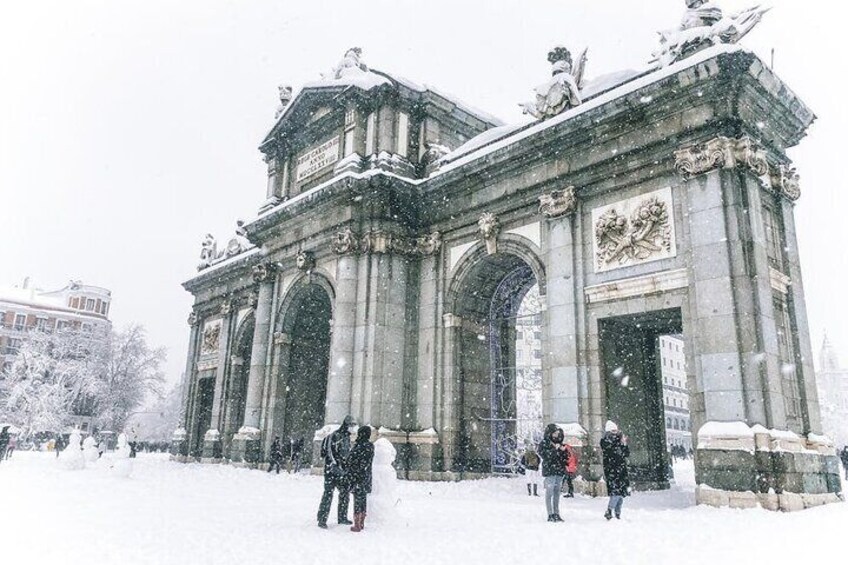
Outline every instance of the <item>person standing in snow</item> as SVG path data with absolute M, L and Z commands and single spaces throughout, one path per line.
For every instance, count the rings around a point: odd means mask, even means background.
M 602 453 L 604 476 L 609 496 L 609 504 L 604 516 L 609 521 L 613 515 L 620 520 L 624 497 L 629 495 L 628 459 L 630 454 L 627 438 L 613 421 L 607 421 L 604 435 L 600 442 Z
M 554 423 L 547 425 L 539 450 L 542 462 L 542 474 L 544 478 L 545 494 L 545 499 L 549 522 L 563 522 L 559 514 L 559 504 L 564 476 L 567 463 L 567 452 L 563 444 L 564 432 Z
M 563 496 L 569 498 L 574 498 L 574 486 L 573 481 L 576 476 L 578 467 L 578 457 L 576 451 L 568 443 L 564 443 L 565 448 L 567 455 L 567 461 L 565 471 L 565 481 L 567 485 L 567 493 Z
M 371 427 L 366 425 L 358 429 L 356 439 L 348 460 L 348 469 L 349 485 L 353 494 L 354 506 L 354 524 L 350 531 L 358 532 L 364 529 L 367 507 L 367 496 L 372 490 L 372 467 L 374 455 L 374 447 L 370 441 Z
M 5 458 L 6 450 L 10 440 L 10 435 L 8 431 L 9 426 L 3 426 L 2 431 L 0 431 L 0 455 L 0 461 Z
M 843 447 L 840 453 L 840 458 L 842 462 L 845 474 L 845 479 L 848 480 L 848 445 Z
M 55 440 L 54 445 L 54 449 L 56 453 L 57 458 L 59 457 L 60 453 L 65 447 L 66 445 L 62 434 L 57 434 Z
M 300 468 L 304 442 L 303 438 L 290 438 L 289 472 L 298 473 Z
M 321 454 L 324 459 L 324 491 L 319 505 L 318 516 L 318 527 L 326 529 L 334 490 L 339 490 L 338 507 L 338 525 L 351 525 L 352 523 L 347 517 L 350 494 L 350 489 L 347 474 L 348 457 L 351 449 L 350 440 L 350 428 L 355 422 L 351 415 L 345 417 L 341 426 L 331 434 L 324 438 L 321 447 Z
M 5 459 L 10 459 L 16 447 L 17 438 L 15 434 L 11 434 L 6 448 L 5 455 Z
M 528 496 L 538 496 L 538 486 L 540 474 L 539 468 L 542 461 L 532 445 L 527 447 L 521 458 L 520 462 L 525 471 L 527 483 Z
M 269 460 L 270 464 L 268 470 L 269 473 L 276 468 L 276 473 L 279 474 L 283 459 L 282 445 L 281 443 L 280 436 L 276 436 L 270 447 L 269 454 Z

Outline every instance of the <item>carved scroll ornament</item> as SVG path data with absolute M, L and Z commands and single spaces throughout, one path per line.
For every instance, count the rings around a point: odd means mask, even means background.
M 575 189 L 572 185 L 561 190 L 555 190 L 548 194 L 544 194 L 539 197 L 540 204 L 539 211 L 546 217 L 550 219 L 556 218 L 572 214 L 576 211 L 576 200 Z

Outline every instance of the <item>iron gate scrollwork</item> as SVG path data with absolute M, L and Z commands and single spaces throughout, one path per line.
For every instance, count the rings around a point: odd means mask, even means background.
M 505 277 L 496 290 L 492 301 L 489 320 L 489 335 L 491 370 L 491 472 L 496 473 L 515 473 L 525 444 L 540 442 L 542 431 L 541 322 L 542 310 L 538 284 L 531 268 L 524 266 L 513 271 Z

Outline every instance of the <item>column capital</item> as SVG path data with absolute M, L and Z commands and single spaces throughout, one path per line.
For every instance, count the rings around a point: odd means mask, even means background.
M 189 315 L 187 319 L 187 322 L 189 326 L 193 327 L 197 325 L 199 320 L 198 316 L 195 310 L 192 310 Z
M 255 282 L 260 283 L 267 282 L 273 279 L 273 278 L 276 273 L 276 264 L 269 262 L 264 262 L 254 266 L 252 270 L 252 275 Z
M 730 169 L 738 167 L 747 167 L 759 177 L 769 173 L 770 167 L 764 149 L 749 137 L 730 138 L 725 136 L 719 136 L 702 143 L 686 146 L 674 152 L 676 170 L 687 180 L 695 176 L 720 168 Z
M 569 186 L 559 190 L 555 190 L 540 196 L 539 199 L 540 205 L 538 211 L 548 219 L 553 219 L 573 215 L 576 210 L 577 201 L 575 187 Z

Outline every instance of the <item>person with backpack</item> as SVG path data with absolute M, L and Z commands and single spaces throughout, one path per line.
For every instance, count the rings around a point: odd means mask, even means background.
M 348 460 L 348 469 L 349 485 L 353 494 L 354 506 L 354 524 L 350 529 L 354 532 L 363 531 L 367 512 L 367 495 L 371 492 L 372 482 L 372 467 L 374 455 L 374 447 L 370 441 L 371 433 L 371 427 L 366 425 L 358 429 L 356 439 Z
M 541 464 L 541 459 L 532 445 L 528 445 L 520 460 L 520 463 L 526 475 L 528 496 L 538 496 L 538 486 L 540 474 L 539 468 Z
M 576 452 L 570 444 L 564 443 L 565 448 L 567 455 L 567 461 L 565 471 L 565 482 L 567 486 L 567 492 L 563 497 L 570 498 L 574 498 L 574 486 L 573 481 L 577 474 L 578 466 L 578 457 Z
M 348 457 L 351 449 L 350 440 L 350 428 L 355 422 L 353 416 L 346 416 L 341 426 L 331 434 L 325 437 L 321 446 L 321 455 L 324 461 L 324 489 L 317 516 L 319 528 L 326 529 L 334 491 L 339 490 L 338 505 L 338 525 L 351 525 L 352 523 L 347 517 L 350 494 L 349 479 L 347 475 Z

